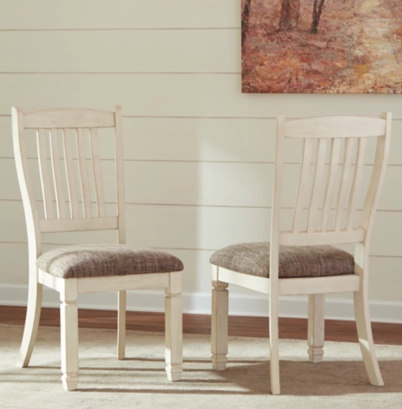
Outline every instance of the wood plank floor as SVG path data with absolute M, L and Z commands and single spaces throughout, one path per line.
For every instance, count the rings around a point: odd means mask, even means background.
M 268 337 L 268 318 L 258 317 L 230 316 L 229 321 L 229 334 L 235 336 Z M 159 332 L 164 332 L 164 314 L 160 313 L 140 312 L 127 311 L 127 329 L 132 330 Z M 79 326 L 83 328 L 102 328 L 115 329 L 117 325 L 117 311 L 79 309 Z M 325 329 L 325 339 L 330 341 L 357 342 L 358 338 L 354 321 L 326 320 Z M 375 344 L 402 345 L 402 324 L 374 323 L 372 325 Z M 307 339 L 307 319 L 280 318 L 279 332 L 280 338 L 297 339 Z M 210 334 L 210 315 L 183 314 L 183 333 L 200 334 Z M 0 306 L 0 324 L 24 325 L 26 311 L 25 307 Z M 55 308 L 43 308 L 41 316 L 40 325 L 47 326 L 59 326 L 59 310 Z

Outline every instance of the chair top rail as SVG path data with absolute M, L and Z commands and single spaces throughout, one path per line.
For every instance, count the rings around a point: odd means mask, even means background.
M 23 121 L 25 129 L 56 128 L 90 128 L 115 127 L 115 112 L 109 111 L 89 109 L 65 108 L 59 109 L 39 110 L 24 113 Z
M 306 232 L 300 232 L 296 233 L 290 232 L 280 232 L 279 237 L 279 244 L 287 246 L 302 246 L 325 245 L 343 244 L 352 243 L 359 243 L 363 242 L 366 236 L 366 230 L 361 228 L 357 229 L 341 231 L 317 232 L 310 233 Z
M 286 121 L 284 135 L 287 138 L 339 138 L 362 137 L 377 137 L 385 134 L 386 126 L 386 120 L 380 118 L 376 118 L 360 116 L 328 116 L 326 117 L 316 117 L 292 120 Z

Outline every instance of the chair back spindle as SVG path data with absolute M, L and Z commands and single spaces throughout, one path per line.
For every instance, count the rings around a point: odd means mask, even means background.
M 121 108 L 116 106 L 116 111 L 107 111 L 80 109 L 60 109 L 26 112 L 13 108 L 12 112 L 14 125 L 13 132 L 15 153 L 19 179 L 24 179 L 24 183 L 20 184 L 26 193 L 23 197 L 24 205 L 25 213 L 30 212 L 26 220 L 35 219 L 35 229 L 39 228 L 40 233 L 47 232 L 100 230 L 119 230 L 119 243 L 125 243 L 124 229 L 119 229 L 124 223 L 124 188 Z M 100 153 L 99 132 L 103 128 L 110 128 L 114 133 L 115 158 L 117 177 L 117 216 L 108 216 Z M 37 161 L 41 192 L 36 191 L 28 176 L 28 158 L 26 151 L 26 139 L 30 130 L 36 131 Z M 38 196 L 44 207 L 33 213 Z
M 322 117 L 286 121 L 284 117 L 277 118 L 283 124 L 278 126 L 277 143 L 293 138 L 303 139 L 303 149 L 291 231 L 280 231 L 280 245 L 303 245 L 326 244 L 361 243 L 367 238 L 371 227 L 372 214 L 374 214 L 386 166 L 389 146 L 391 123 L 391 114 L 389 113 L 380 118 L 358 117 Z M 376 142 L 376 157 L 374 165 L 366 166 L 368 146 L 369 142 Z M 274 185 L 274 195 L 281 195 L 283 180 Z M 283 157 L 277 155 L 275 172 L 283 167 Z M 279 206 L 281 201 L 274 198 L 273 206 Z M 366 177 L 372 168 L 371 176 Z

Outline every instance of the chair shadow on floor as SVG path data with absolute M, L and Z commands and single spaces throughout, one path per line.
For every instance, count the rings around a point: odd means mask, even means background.
M 164 359 L 146 358 L 130 358 L 126 361 L 160 363 L 160 367 L 144 367 L 140 365 L 136 367 L 96 367 L 84 366 L 80 368 L 84 373 L 104 371 L 112 376 L 122 372 L 126 378 L 131 372 L 133 376 L 133 388 L 95 387 L 86 387 L 84 378 L 76 392 L 119 393 L 131 393 L 135 394 L 146 393 L 175 394 L 265 395 L 270 393 L 269 360 L 265 361 L 238 360 L 232 359 L 228 361 L 227 369 L 219 372 L 212 370 L 210 360 L 204 359 L 189 359 L 184 361 L 184 370 L 182 380 L 172 384 L 166 381 L 164 377 Z M 294 396 L 337 396 L 355 394 L 371 394 L 402 393 L 402 360 L 386 360 L 380 361 L 380 368 L 384 378 L 385 386 L 381 387 L 373 386 L 369 383 L 363 362 L 351 360 L 346 361 L 327 361 L 317 364 L 301 361 L 280 360 L 280 364 L 283 395 Z M 153 388 L 155 379 L 150 379 L 150 388 L 143 382 L 136 388 L 135 380 L 139 375 L 147 372 L 160 373 L 164 385 L 160 388 Z M 57 366 L 32 366 L 32 369 L 51 369 L 58 370 Z M 102 384 L 101 380 L 98 385 Z

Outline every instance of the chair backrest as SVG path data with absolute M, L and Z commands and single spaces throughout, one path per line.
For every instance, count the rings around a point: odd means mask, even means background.
M 12 124 L 14 149 L 17 172 L 22 196 L 27 225 L 29 246 L 38 256 L 41 251 L 41 233 L 104 230 L 117 230 L 120 244 L 125 242 L 124 212 L 124 185 L 122 123 L 121 107 L 115 107 L 115 111 L 107 111 L 84 109 L 56 109 L 25 112 L 12 107 Z M 117 216 L 108 216 L 106 212 L 104 182 L 102 177 L 98 133 L 99 128 L 110 128 L 114 134 L 116 182 L 117 194 Z M 40 194 L 35 189 L 30 177 L 31 167 L 27 155 L 27 138 L 34 139 L 36 134 L 37 161 L 41 188 Z M 37 195 L 43 203 L 43 209 L 38 209 L 36 199 Z
M 313 245 L 355 243 L 368 243 L 370 239 L 372 223 L 385 173 L 389 149 L 392 117 L 390 112 L 380 118 L 339 116 L 287 120 L 282 116 L 278 117 L 276 155 L 271 233 L 271 252 L 278 252 L 278 245 Z M 283 178 L 283 160 L 285 141 L 290 138 L 302 139 L 303 147 L 300 175 L 293 215 L 292 227 L 290 231 L 280 231 L 281 202 Z M 372 138 L 376 138 L 375 159 L 369 183 L 363 183 L 363 172 L 365 165 L 367 144 Z M 365 197 L 361 215 L 358 214 L 359 196 Z M 313 156 L 314 148 L 317 152 Z

